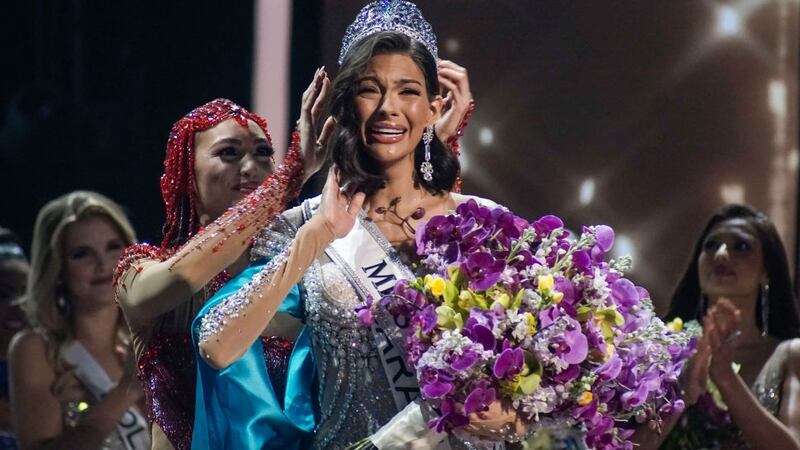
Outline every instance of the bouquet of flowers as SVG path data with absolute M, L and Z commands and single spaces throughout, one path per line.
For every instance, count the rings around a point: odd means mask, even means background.
M 677 376 L 693 351 L 697 333 L 673 331 L 656 317 L 647 291 L 622 276 L 630 267 L 630 257 L 607 261 L 606 256 L 614 242 L 614 231 L 607 226 L 584 227 L 579 237 L 572 239 L 559 218 L 547 215 L 531 224 L 505 209 L 482 207 L 473 200 L 458 206 L 454 214 L 433 217 L 415 233 L 424 276 L 414 280 L 400 280 L 391 294 L 356 309 L 365 326 L 383 311 L 411 322 L 404 335 L 405 357 L 416 372 L 422 398 L 441 411 L 439 417 L 427 424 L 436 431 L 452 433 L 470 424 L 470 414 L 487 410 L 497 400 L 509 406 L 534 430 L 543 426 L 581 429 L 587 446 L 600 449 L 633 448 L 629 439 L 638 423 L 657 429 L 664 415 L 680 413 L 684 408 Z

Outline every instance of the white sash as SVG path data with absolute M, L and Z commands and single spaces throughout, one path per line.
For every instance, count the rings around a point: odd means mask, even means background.
M 77 341 L 73 341 L 64 348 L 62 356 L 67 363 L 74 367 L 76 376 L 95 398 L 102 399 L 115 385 L 105 371 L 83 345 Z M 126 411 L 117 424 L 117 430 L 127 450 L 144 450 L 150 448 L 150 438 L 146 421 L 134 406 Z
M 388 243 L 375 225 L 367 221 L 366 216 L 362 211 L 349 234 L 342 238 L 336 240 L 326 249 L 326 253 L 342 270 L 363 301 L 370 295 L 376 303 L 386 294 L 391 292 L 399 279 L 414 279 L 413 273 L 401 262 L 397 253 Z M 419 396 L 419 386 L 413 370 L 407 367 L 400 347 L 393 342 L 394 334 L 399 334 L 409 324 L 397 323 L 397 330 L 387 330 L 377 324 L 373 326 L 373 334 L 380 358 L 398 411 L 402 410 Z M 313 199 L 304 203 L 304 214 L 307 221 L 318 205 L 318 199 Z

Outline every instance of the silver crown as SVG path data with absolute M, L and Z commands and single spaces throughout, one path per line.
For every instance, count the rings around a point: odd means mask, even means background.
M 373 2 L 362 8 L 353 23 L 349 25 L 343 39 L 338 62 L 340 66 L 351 48 L 362 39 L 375 33 L 388 31 L 402 33 L 414 40 L 421 42 L 438 61 L 437 39 L 430 24 L 424 18 L 421 12 L 414 3 L 403 0 L 380 0 Z

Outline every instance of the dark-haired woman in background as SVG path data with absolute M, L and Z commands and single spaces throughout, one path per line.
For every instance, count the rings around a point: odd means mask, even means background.
M 692 363 L 709 366 L 707 372 L 697 371 L 685 381 L 690 386 L 705 385 L 704 377 L 710 378 L 727 406 L 731 424 L 725 424 L 724 413 L 715 417 L 702 417 L 704 411 L 717 410 L 710 393 L 704 393 L 688 411 L 661 448 L 718 448 L 743 448 L 786 449 L 798 448 L 800 433 L 800 342 L 800 318 L 791 282 L 786 254 L 775 227 L 764 214 L 743 205 L 726 205 L 710 219 L 695 246 L 690 263 L 673 296 L 667 319 L 702 320 L 704 337 L 711 348 L 705 360 Z M 686 431 L 700 421 L 713 423 L 716 418 L 718 427 L 704 425 L 703 433 L 695 433 L 691 439 L 702 438 L 703 442 L 688 442 Z M 733 362 L 740 364 L 741 369 L 736 373 Z

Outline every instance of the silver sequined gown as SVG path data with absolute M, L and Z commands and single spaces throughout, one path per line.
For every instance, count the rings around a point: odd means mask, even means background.
M 317 363 L 320 386 L 319 399 L 320 419 L 314 442 L 314 448 L 327 449 L 343 448 L 370 435 L 394 416 L 397 410 L 370 330 L 361 325 L 353 310 L 360 302 L 358 296 L 341 271 L 324 253 L 304 274 L 301 284 L 301 293 L 304 305 L 306 323 L 311 332 L 314 352 Z M 302 207 L 298 207 L 277 218 L 272 226 L 257 238 L 253 251 L 253 256 L 272 256 L 288 245 L 303 222 Z
M 312 335 L 312 344 L 317 364 L 320 386 L 319 395 L 320 419 L 312 447 L 319 449 L 341 449 L 373 434 L 396 414 L 397 410 L 371 330 L 360 324 L 353 310 L 361 301 L 356 292 L 338 266 L 333 263 L 327 255 L 323 253 L 304 274 L 301 284 L 301 295 L 304 303 L 305 319 Z M 252 251 L 254 258 L 273 256 L 288 246 L 299 228 L 310 216 L 313 208 L 307 203 L 286 212 L 257 237 Z M 495 205 L 491 202 L 479 199 L 482 204 Z M 369 222 L 364 226 L 375 226 Z

